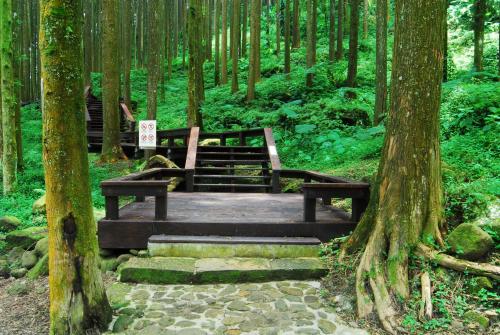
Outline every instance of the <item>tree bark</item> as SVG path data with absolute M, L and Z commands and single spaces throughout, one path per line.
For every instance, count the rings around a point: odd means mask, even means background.
M 369 0 L 364 0 L 364 4 L 363 23 L 363 38 L 365 41 L 368 37 L 368 26 L 369 8 Z
M 1 70 L 2 125 L 3 147 L 2 173 L 3 185 L 3 193 L 6 195 L 15 191 L 17 182 L 17 149 L 16 122 L 16 112 L 19 102 L 17 91 L 15 84 L 15 68 L 14 64 L 15 60 L 14 52 L 13 29 L 13 5 L 12 0 L 0 0 L 0 28 Z
M 308 87 L 312 87 L 313 85 L 314 74 L 312 69 L 316 62 L 316 33 L 317 25 L 316 27 L 317 4 L 317 0 L 307 0 L 306 4 L 307 8 L 307 48 L 306 61 L 307 65 L 306 84 Z
M 484 38 L 485 12 L 486 10 L 486 0 L 475 0 L 474 3 L 473 16 L 474 14 L 474 69 L 477 73 L 483 71 L 483 60 Z
M 449 0 L 445 0 L 445 5 L 444 3 L 445 8 L 444 27 L 444 48 L 443 67 L 443 82 L 447 82 L 448 80 L 448 14 Z
M 444 7 L 442 1 L 402 0 L 396 3 L 396 17 L 390 111 L 381 160 L 367 210 L 350 238 L 342 247 L 341 256 L 354 248 L 365 247 L 356 274 L 356 284 L 358 315 L 363 318 L 375 309 L 384 328 L 394 335 L 399 324 L 392 296 L 397 295 L 403 299 L 409 296 L 408 266 L 410 249 L 422 241 L 443 244 L 441 230 L 443 226 L 442 213 L 441 166 L 439 136 L 439 113 L 442 76 Z
M 221 46 L 221 84 L 227 84 L 228 80 L 228 63 L 227 59 L 228 55 L 227 36 L 227 32 L 228 28 L 227 23 L 227 14 L 228 10 L 227 3 L 228 0 L 221 0 L 222 14 L 222 23 Z
M 221 0 L 215 0 L 215 17 L 214 15 L 215 23 L 214 29 L 215 31 L 215 54 L 214 75 L 214 82 L 216 86 L 220 86 L 220 24 L 221 4 Z
M 113 162 L 126 158 L 121 147 L 120 130 L 119 88 L 120 82 L 119 68 L 118 27 L 118 0 L 103 0 L 103 37 L 102 49 L 103 69 L 102 86 L 103 108 L 103 138 L 102 151 L 100 159 L 103 162 Z
M 203 68 L 203 64 L 205 57 L 202 46 L 202 32 L 201 30 L 203 22 L 202 4 L 202 0 L 190 0 L 189 5 L 187 21 L 188 27 L 189 62 L 188 79 L 188 98 L 187 121 L 188 127 L 203 127 L 201 111 L 201 105 L 204 100 L 204 89 Z
M 290 57 L 290 26 L 291 22 L 290 17 L 291 17 L 290 6 L 290 0 L 285 0 L 285 20 L 284 25 L 285 23 L 284 32 L 284 46 L 285 50 L 284 63 L 284 72 L 287 76 L 287 79 L 289 79 L 289 75 L 291 70 Z
M 294 0 L 293 5 L 293 20 L 292 41 L 292 48 L 296 49 L 301 47 L 300 46 L 300 39 L 301 41 L 300 34 L 300 4 L 299 0 Z
M 232 93 L 236 93 L 239 89 L 238 80 L 238 63 L 239 53 L 240 31 L 240 0 L 233 0 L 231 34 L 232 48 L 231 46 L 232 58 L 232 78 L 231 87 Z
M 241 57 L 246 57 L 247 39 L 248 16 L 248 0 L 242 0 L 243 5 L 242 22 L 241 46 Z
M 275 4 L 276 18 L 276 51 L 276 55 L 280 56 L 279 55 L 281 51 L 280 45 L 281 39 L 281 15 L 280 0 L 276 0 Z
M 376 55 L 376 93 L 375 100 L 374 125 L 377 126 L 380 122 L 382 117 L 386 116 L 387 106 L 387 0 L 377 0 L 376 9 Z
M 344 0 L 338 0 L 337 15 L 337 44 L 336 59 L 340 61 L 343 57 L 343 29 L 344 21 L 343 23 L 344 11 Z
M 50 297 L 50 334 L 78 334 L 97 333 L 101 330 L 105 330 L 112 317 L 112 312 L 107 299 L 98 264 L 98 253 L 96 227 L 93 214 L 90 190 L 83 91 L 82 9 L 81 1 L 66 2 L 63 11 L 60 0 L 42 0 L 40 10 L 41 15 L 40 48 L 46 51 L 41 53 L 42 74 L 43 146 L 43 159 L 45 174 L 47 216 L 49 231 L 49 275 Z
M 255 97 L 255 86 L 257 75 L 260 49 L 259 48 L 259 43 L 261 35 L 260 22 L 261 0 L 250 0 L 251 9 L 250 20 L 250 46 L 249 69 L 248 79 L 247 94 L 247 101 L 252 101 Z
M 351 18 L 350 21 L 350 30 L 349 49 L 348 70 L 347 83 L 346 81 L 347 86 L 352 87 L 356 86 L 358 58 L 358 50 L 359 28 L 359 14 L 360 0 L 350 0 L 351 7 L 350 14 Z
M 335 0 L 329 0 L 329 61 L 333 63 L 335 59 Z

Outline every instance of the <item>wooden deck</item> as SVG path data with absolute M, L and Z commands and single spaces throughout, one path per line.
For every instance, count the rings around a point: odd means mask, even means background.
M 133 202 L 121 208 L 119 212 L 119 220 L 101 220 L 98 227 L 99 235 L 99 243 L 102 248 L 146 248 L 148 237 L 160 234 L 207 236 L 211 235 L 228 236 L 304 237 L 317 237 L 321 240 L 325 241 L 335 236 L 345 234 L 354 229 L 356 223 L 350 220 L 350 214 L 338 209 L 320 205 L 316 207 L 316 222 L 304 222 L 303 215 L 304 198 L 302 194 L 240 193 L 207 193 L 173 192 L 168 194 L 167 220 L 155 220 L 155 206 L 153 197 L 147 197 L 144 202 Z

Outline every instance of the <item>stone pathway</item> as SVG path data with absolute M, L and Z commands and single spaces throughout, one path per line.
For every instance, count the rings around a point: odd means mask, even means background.
M 243 284 L 195 285 L 170 285 L 162 286 L 152 285 L 115 283 L 107 290 L 111 303 L 115 309 L 115 317 L 109 333 L 152 335 L 171 334 L 187 335 L 211 334 L 318 334 L 361 335 L 368 334 L 366 331 L 349 327 L 341 323 L 337 317 L 334 308 L 326 305 L 322 301 L 320 291 L 320 283 L 316 281 L 284 281 L 278 282 Z

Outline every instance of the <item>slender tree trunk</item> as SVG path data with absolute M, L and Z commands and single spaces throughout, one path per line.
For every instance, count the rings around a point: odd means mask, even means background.
M 103 109 L 103 139 L 101 161 L 106 162 L 113 162 L 126 158 L 121 147 L 120 130 L 119 88 L 120 84 L 119 68 L 118 27 L 118 0 L 103 0 L 103 22 L 102 49 L 103 71 L 102 85 Z
M 329 0 L 329 53 L 329 61 L 333 63 L 335 59 L 335 0 Z
M 293 7 L 293 20 L 292 41 L 292 48 L 296 49 L 301 47 L 300 46 L 300 4 L 299 0 L 294 0 Z
M 203 62 L 205 58 L 204 51 L 202 47 L 202 27 L 203 21 L 202 0 L 189 0 L 189 5 L 187 21 L 188 27 L 189 59 L 188 82 L 188 98 L 187 123 L 188 127 L 203 127 L 201 111 L 201 105 L 204 100 Z
M 14 84 L 16 101 L 14 106 L 15 112 L 16 147 L 17 158 L 16 162 L 17 164 L 17 171 L 21 171 L 23 167 L 22 140 L 21 119 L 21 101 L 24 94 L 24 99 L 27 99 L 22 83 L 25 65 L 25 61 L 22 60 L 23 56 L 23 37 L 24 35 L 22 31 L 23 17 L 23 2 L 15 2 L 16 6 L 13 6 L 13 18 L 12 22 L 13 26 L 13 34 L 12 36 L 14 44 L 13 53 L 13 63 L 14 81 L 21 84 Z
M 83 91 L 82 6 L 80 1 L 65 2 L 64 15 L 61 17 L 61 4 L 59 0 L 42 0 L 40 10 L 41 15 L 40 44 L 41 50 L 52 50 L 41 54 L 43 89 L 42 101 L 43 115 L 43 159 L 45 174 L 47 216 L 49 231 L 49 275 L 50 297 L 50 335 L 97 333 L 101 330 L 105 330 L 112 317 L 112 312 L 107 299 L 98 264 L 98 252 L 96 230 L 92 207 L 89 176 Z M 60 75 L 62 70 L 67 75 Z
M 365 41 L 368 37 L 368 27 L 369 9 L 369 0 L 364 0 L 364 4 L 363 23 L 363 38 Z
M 81 0 L 84 5 L 84 17 L 85 15 L 84 31 L 84 86 L 91 86 L 92 59 L 92 38 L 91 40 L 92 32 L 92 3 L 93 2 L 89 1 Z
M 444 48 L 443 67 L 443 82 L 447 82 L 448 80 L 448 14 L 449 0 L 443 0 L 445 1 L 444 6 L 445 6 L 444 29 Z
M 348 67 L 347 86 L 352 87 L 356 86 L 357 73 L 358 53 L 359 24 L 359 12 L 360 0 L 350 0 L 351 5 L 350 16 L 351 14 L 350 23 L 350 29 L 349 52 Z
M 311 69 L 316 63 L 316 26 L 317 4 L 317 0 L 307 0 L 306 4 L 307 6 L 307 53 L 306 57 L 307 65 L 306 85 L 309 87 L 313 86 L 314 73 Z
M 179 35 L 179 7 L 178 9 L 179 4 L 178 0 L 174 0 L 171 8 L 172 10 L 172 41 L 173 39 L 172 46 L 173 46 L 172 53 L 172 58 L 176 59 L 178 55 Z M 169 15 L 169 11 L 165 11 L 164 15 L 165 17 Z M 163 69 L 163 64 L 162 67 Z
M 270 49 L 271 49 L 271 35 L 270 35 L 271 19 L 270 9 L 271 5 L 270 4 L 271 0 L 265 0 L 266 6 L 266 34 L 267 48 Z
M 132 56 L 132 11 L 132 2 L 124 0 L 123 3 L 123 15 L 122 26 L 124 38 L 123 59 L 123 63 L 124 79 L 123 83 L 124 103 L 126 104 L 130 111 L 132 111 L 131 92 L 131 81 L 130 77 Z
M 474 69 L 477 73 L 483 71 L 483 60 L 484 38 L 485 12 L 486 10 L 486 0 L 475 0 L 474 3 L 473 16 L 474 14 Z
M 158 82 L 160 70 L 160 63 L 159 65 L 161 47 L 160 46 L 162 41 L 161 36 L 161 28 L 162 24 L 161 19 L 161 0 L 149 0 L 147 9 L 148 17 L 147 21 L 148 27 L 148 37 L 147 44 L 148 48 L 147 63 L 147 120 L 156 120 L 157 114 Z M 147 160 L 154 154 L 154 150 L 145 150 L 145 156 Z
M 344 54 L 343 49 L 343 39 L 344 35 L 343 31 L 344 19 L 343 21 L 344 13 L 344 0 L 338 0 L 337 15 L 337 46 L 336 57 L 337 61 L 342 59 Z
M 215 0 L 215 17 L 214 15 L 215 23 L 215 27 L 214 25 L 215 33 L 215 55 L 214 76 L 214 82 L 216 86 L 220 86 L 220 24 L 221 4 L 221 0 Z
M 379 124 L 382 117 L 386 115 L 387 107 L 387 0 L 377 0 L 376 11 L 377 11 L 376 16 L 377 23 L 376 28 L 376 92 L 375 101 L 374 124 L 375 126 Z
M 187 1 L 189 0 L 182 0 L 183 9 L 182 7 L 183 25 L 182 27 L 183 31 L 183 40 L 182 61 L 182 65 L 184 69 L 186 66 L 186 51 L 188 43 L 187 28 Z
M 228 61 L 227 56 L 228 58 L 227 43 L 227 29 L 228 31 L 227 22 L 227 14 L 228 10 L 227 3 L 228 0 L 221 0 L 222 18 L 222 25 L 221 48 L 221 84 L 227 84 L 228 80 Z
M 442 75 L 444 7 L 442 1 L 413 0 L 402 0 L 396 3 L 396 17 L 390 109 L 382 156 L 376 181 L 372 186 L 372 194 L 365 214 L 348 241 L 344 244 L 341 254 L 359 247 L 365 247 L 356 275 L 357 308 L 359 317 L 364 318 L 375 309 L 384 328 L 395 335 L 399 324 L 396 320 L 397 314 L 393 297 L 397 295 L 403 301 L 410 295 L 408 262 L 410 250 L 422 241 L 443 244 L 440 230 L 442 226 L 442 200 L 439 131 L 439 113 Z
M 240 0 L 233 0 L 233 12 L 231 29 L 231 34 L 232 46 L 231 50 L 232 54 L 232 81 L 231 85 L 232 93 L 236 93 L 239 89 L 238 80 L 238 60 L 239 52 L 240 30 Z
M 19 101 L 15 84 L 15 78 L 13 28 L 14 24 L 13 19 L 13 5 L 12 0 L 0 0 L 0 32 L 1 72 L 2 124 L 3 146 L 2 174 L 3 180 L 3 193 L 8 194 L 15 191 L 17 182 L 17 156 L 16 117 L 16 112 Z
M 291 22 L 290 18 L 291 14 L 290 9 L 290 0 L 285 0 L 285 14 L 284 41 L 285 54 L 284 58 L 284 72 L 287 76 L 287 79 L 289 79 L 289 75 L 291 70 L 290 57 L 290 28 Z
M 280 56 L 279 55 L 281 50 L 280 51 L 281 33 L 281 7 L 280 0 L 276 0 L 275 4 L 276 18 L 276 55 Z
M 241 57 L 246 57 L 247 39 L 248 16 L 248 1 L 250 0 L 242 0 L 243 5 L 242 24 L 242 28 L 241 49 Z

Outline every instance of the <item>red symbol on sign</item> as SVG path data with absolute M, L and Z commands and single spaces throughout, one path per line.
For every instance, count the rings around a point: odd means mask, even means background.
M 146 141 L 147 140 L 147 136 L 146 135 L 142 135 L 142 137 L 141 137 L 143 141 Z
M 153 142 L 152 141 L 154 140 L 154 135 L 149 135 L 149 139 L 148 137 L 149 141 Z
M 141 127 L 144 131 L 145 130 L 147 129 L 147 125 L 143 123 L 142 125 L 141 123 Z
M 149 124 L 149 129 L 152 130 L 153 130 L 154 126 L 153 124 Z

